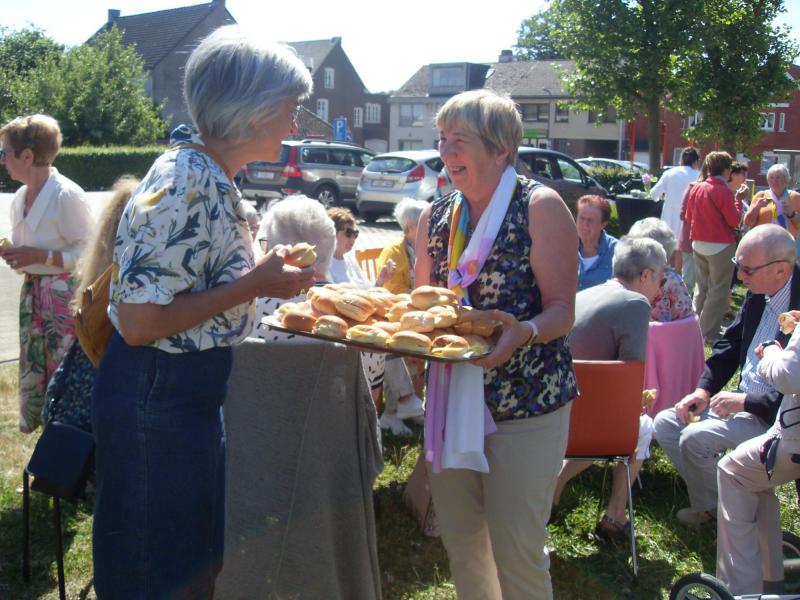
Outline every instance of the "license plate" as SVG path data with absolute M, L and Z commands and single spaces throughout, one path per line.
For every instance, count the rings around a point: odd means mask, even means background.
M 275 173 L 270 171 L 252 171 L 250 175 L 255 179 L 275 179 Z
M 373 187 L 385 188 L 389 188 L 394 187 L 394 182 L 390 180 L 374 180 L 372 183 Z

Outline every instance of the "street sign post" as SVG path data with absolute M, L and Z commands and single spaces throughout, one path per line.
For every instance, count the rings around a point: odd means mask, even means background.
M 347 133 L 347 121 L 346 117 L 338 117 L 333 120 L 334 136 L 334 141 L 341 142 L 345 142 Z

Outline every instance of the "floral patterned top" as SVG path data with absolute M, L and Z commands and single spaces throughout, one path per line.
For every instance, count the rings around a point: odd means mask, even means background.
M 570 351 L 565 336 L 546 343 L 518 349 L 506 363 L 484 371 L 485 401 L 495 421 L 525 418 L 549 413 L 561 407 L 578 395 Z M 531 193 L 542 185 L 519 176 L 507 214 L 501 226 L 494 246 L 486 260 L 478 277 L 468 288 L 471 306 L 481 310 L 498 309 L 514 314 L 520 320 L 531 319 L 542 311 L 541 294 L 530 265 L 531 240 L 528 229 L 528 209 Z M 447 257 L 453 199 L 457 191 L 437 200 L 432 203 L 427 251 L 432 260 L 431 281 L 433 285 L 447 287 Z
M 651 315 L 651 320 L 661 322 L 669 322 L 684 319 L 694 314 L 692 303 L 692 298 L 681 276 L 674 270 L 668 267 L 664 273 L 665 282 L 661 289 L 661 294 L 654 300 Z
M 173 147 L 157 159 L 130 199 L 122 215 L 115 244 L 109 315 L 114 326 L 119 329 L 117 307 L 119 303 L 140 303 L 169 304 L 177 294 L 203 291 L 236 280 L 254 267 L 253 249 L 247 224 L 238 211 L 241 195 L 218 164 L 205 153 L 181 146 L 188 143 L 202 144 L 202 140 L 186 126 L 180 126 L 172 135 Z M 191 352 L 232 345 L 244 339 L 251 331 L 254 319 L 254 301 L 234 307 L 180 333 L 154 341 L 149 345 L 171 353 Z

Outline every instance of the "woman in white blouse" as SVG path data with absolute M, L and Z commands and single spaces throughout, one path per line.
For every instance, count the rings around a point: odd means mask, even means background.
M 74 339 L 74 324 L 70 303 L 73 299 L 74 285 L 71 274 L 92 227 L 92 218 L 84 192 L 77 184 L 60 174 L 52 164 L 60 148 L 62 136 L 57 121 L 49 116 L 37 114 L 14 119 L 0 129 L 0 160 L 13 180 L 23 183 L 13 199 L 11 207 L 11 247 L 0 248 L 0 256 L 12 268 L 24 274 L 20 303 L 20 357 L 19 361 L 20 431 L 30 433 L 40 425 L 46 385 Z

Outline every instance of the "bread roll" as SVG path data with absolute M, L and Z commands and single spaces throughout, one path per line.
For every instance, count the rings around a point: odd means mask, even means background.
M 370 300 L 362 296 L 349 292 L 341 295 L 335 302 L 335 306 L 338 312 L 342 315 L 360 322 L 366 321 L 375 311 L 375 306 Z
M 426 335 L 412 331 L 400 331 L 392 335 L 387 345 L 391 349 L 415 352 L 427 354 L 430 350 L 431 346 L 431 341 Z
M 308 293 L 312 306 L 321 313 L 328 315 L 337 315 L 338 311 L 336 305 L 336 301 L 341 297 L 338 293 L 329 289 L 324 288 L 312 287 Z
M 402 315 L 400 319 L 400 329 L 425 333 L 431 331 L 435 328 L 434 321 L 434 317 L 430 314 L 424 311 L 411 311 Z
M 282 304 L 278 307 L 274 313 L 278 320 L 282 322 L 283 316 L 288 310 L 300 310 L 300 305 L 297 303 L 291 302 L 287 302 Z
M 425 310 L 433 306 L 438 304 L 440 295 L 438 289 L 428 285 L 423 285 L 411 291 L 411 304 L 416 308 L 420 310 Z
M 373 325 L 382 329 L 391 335 L 400 331 L 400 322 L 377 321 Z
M 328 337 L 331 337 L 341 339 L 345 338 L 348 329 L 348 325 L 344 320 L 339 317 L 330 315 L 325 315 L 318 318 L 312 330 L 312 333 Z
M 458 321 L 453 327 L 459 335 L 474 334 L 487 338 L 493 334 L 496 328 L 498 323 L 491 318 L 488 314 L 483 311 L 471 310 L 462 313 L 459 317 Z M 466 314 L 471 315 L 468 321 Z
M 386 313 L 385 318 L 391 322 L 399 322 L 404 314 L 413 310 L 414 310 L 409 301 L 405 301 L 395 302 Z
M 434 323 L 436 328 L 445 328 L 454 326 L 458 320 L 458 316 L 455 310 L 452 306 L 432 306 L 427 312 L 434 317 Z
M 315 251 L 315 246 L 309 244 L 304 242 L 301 242 L 294 245 L 284 256 L 284 263 L 290 265 L 301 268 L 307 267 L 313 265 L 317 259 L 317 255 Z
M 794 317 L 790 312 L 784 312 L 779 315 L 779 326 L 782 333 L 787 334 L 791 334 L 796 329 L 797 321 Z
M 432 344 L 431 353 L 435 356 L 454 358 L 459 358 L 464 357 L 472 352 L 466 339 L 460 336 L 454 335 L 443 335 L 436 338 Z
M 481 336 L 473 334 L 468 334 L 463 336 L 468 343 L 471 351 L 477 356 L 488 354 L 490 350 L 489 342 Z
M 283 313 L 282 324 L 287 328 L 296 331 L 307 332 L 311 332 L 317 320 L 312 314 L 295 309 L 289 309 Z
M 348 329 L 346 335 L 347 339 L 355 342 L 385 346 L 391 336 L 385 331 L 377 327 L 371 325 L 359 324 Z
M 9 239 L 4 237 L 5 238 L 0 238 L 0 250 L 9 250 L 13 248 L 13 244 Z

